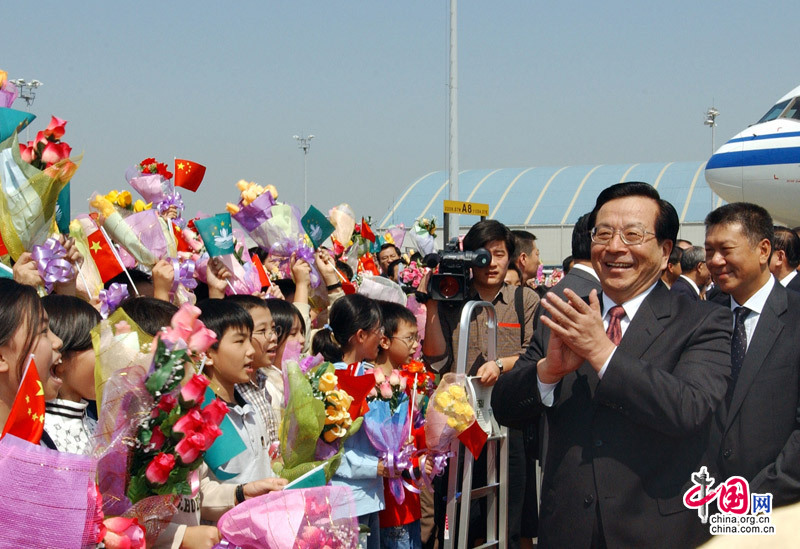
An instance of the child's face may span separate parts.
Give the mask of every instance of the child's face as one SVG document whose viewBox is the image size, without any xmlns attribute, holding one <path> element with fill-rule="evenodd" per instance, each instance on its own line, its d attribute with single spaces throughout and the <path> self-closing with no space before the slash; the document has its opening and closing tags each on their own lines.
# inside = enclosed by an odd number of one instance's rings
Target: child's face
<svg viewBox="0 0 800 549">
<path fill-rule="evenodd" d="M 224 334 L 220 341 L 217 349 L 211 349 L 207 352 L 209 360 L 208 365 L 213 367 L 216 376 L 219 380 L 229 384 L 247 383 L 255 370 L 253 361 L 255 350 L 251 341 L 252 334 L 244 328 L 229 328 Z"/>
<path fill-rule="evenodd" d="M 388 356 L 393 368 L 398 368 L 411 361 L 419 346 L 418 331 L 416 324 L 412 324 L 405 321 L 400 321 L 396 333 L 389 338 L 389 345 L 387 351 Z"/>
<path fill-rule="evenodd" d="M 67 357 L 63 359 L 62 363 L 55 366 L 55 371 L 57 375 L 63 382 L 61 393 L 74 395 L 87 400 L 95 400 L 95 382 L 94 378 L 95 362 L 95 353 L 93 349 L 69 353 Z"/>
<path fill-rule="evenodd" d="M 268 367 L 274 362 L 276 353 L 277 339 L 277 335 L 274 329 L 274 323 L 270 311 L 265 307 L 255 307 L 249 311 L 254 323 L 254 329 L 252 337 L 252 343 L 255 350 L 253 360 L 254 368 Z"/>
<path fill-rule="evenodd" d="M 294 341 L 298 343 L 302 347 L 305 342 L 305 336 L 302 329 L 299 317 L 295 316 L 291 330 L 289 335 L 286 341 Z"/>
</svg>

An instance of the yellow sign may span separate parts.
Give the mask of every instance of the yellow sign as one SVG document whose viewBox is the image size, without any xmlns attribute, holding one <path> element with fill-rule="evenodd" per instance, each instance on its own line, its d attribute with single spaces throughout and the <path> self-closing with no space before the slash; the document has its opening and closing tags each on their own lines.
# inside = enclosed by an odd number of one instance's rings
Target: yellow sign
<svg viewBox="0 0 800 549">
<path fill-rule="evenodd" d="M 443 209 L 444 213 L 484 216 L 489 216 L 489 205 L 487 204 L 444 200 Z"/>
</svg>

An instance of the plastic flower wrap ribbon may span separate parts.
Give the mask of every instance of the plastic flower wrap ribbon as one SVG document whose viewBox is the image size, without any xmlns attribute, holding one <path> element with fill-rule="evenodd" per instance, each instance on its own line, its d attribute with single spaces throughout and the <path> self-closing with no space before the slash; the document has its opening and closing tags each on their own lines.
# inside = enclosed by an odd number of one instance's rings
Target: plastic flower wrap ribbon
<svg viewBox="0 0 800 549">
<path fill-rule="evenodd" d="M 408 444 L 409 434 L 409 402 L 407 397 L 392 414 L 389 401 L 376 399 L 371 401 L 369 405 L 369 411 L 365 414 L 363 426 L 370 441 L 378 452 L 378 456 L 386 465 L 390 473 L 389 484 L 390 490 L 398 504 L 402 504 L 405 498 L 403 487 L 414 493 L 419 493 L 418 489 L 401 478 L 402 473 L 413 468 L 412 458 L 417 450 L 413 444 Z"/>
<path fill-rule="evenodd" d="M 237 547 L 243 549 L 354 549 L 358 547 L 359 530 L 354 497 L 350 488 L 345 486 L 327 486 L 314 488 L 289 490 L 272 492 L 246 501 L 236 506 L 221 517 L 217 525 L 223 541 L 217 548 Z"/>
<path fill-rule="evenodd" d="M 75 274 L 74 267 L 70 262 L 66 260 L 66 251 L 62 244 L 55 238 L 52 237 L 47 239 L 43 245 L 34 246 L 31 253 L 32 257 L 36 263 L 38 271 L 44 282 L 48 293 L 52 291 L 54 284 L 66 282 L 72 278 Z"/>
<path fill-rule="evenodd" d="M 178 226 L 183 226 L 185 223 L 181 215 L 182 212 L 185 207 L 184 203 L 180 194 L 176 189 L 171 192 L 167 192 L 157 206 L 158 211 L 161 215 L 165 213 L 172 207 L 176 208 L 177 212 L 177 217 L 173 220 Z"/>
<path fill-rule="evenodd" d="M 98 297 L 101 307 L 100 311 L 102 318 L 106 319 L 112 313 L 116 310 L 123 301 L 129 297 L 129 292 L 126 284 L 112 283 L 107 290 L 105 289 L 100 291 Z"/>
<path fill-rule="evenodd" d="M 96 471 L 96 460 L 89 456 L 59 452 L 27 442 L 12 435 L 6 435 L 0 442 L 0 515 L 2 519 L 2 547 L 94 547 L 97 541 L 93 521 L 95 512 L 94 482 Z"/>
<path fill-rule="evenodd" d="M 352 398 L 344 391 L 337 389 L 333 365 L 326 362 L 304 374 L 297 363 L 284 364 L 289 381 L 289 400 L 283 415 L 279 433 L 280 453 L 284 459 L 284 464 L 274 463 L 272 468 L 278 475 L 291 481 L 320 465 L 325 464 L 326 480 L 330 480 L 340 464 L 344 441 L 355 433 L 361 426 L 363 418 L 350 421 L 348 410 Z"/>
<path fill-rule="evenodd" d="M 196 262 L 192 259 L 188 259 L 180 261 L 176 258 L 172 258 L 171 261 L 173 267 L 174 273 L 173 283 L 171 291 L 176 292 L 181 285 L 190 290 L 197 288 L 197 280 L 193 277 L 196 269 Z"/>
</svg>

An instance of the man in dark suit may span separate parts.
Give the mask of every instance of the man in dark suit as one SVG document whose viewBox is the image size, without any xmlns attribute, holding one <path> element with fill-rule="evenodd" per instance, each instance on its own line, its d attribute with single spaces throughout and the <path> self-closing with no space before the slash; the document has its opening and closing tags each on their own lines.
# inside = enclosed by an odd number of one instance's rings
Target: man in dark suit
<svg viewBox="0 0 800 549">
<path fill-rule="evenodd" d="M 701 466 L 713 413 L 725 395 L 730 367 L 731 318 L 728 310 L 707 303 L 690 301 L 671 294 L 660 280 L 678 231 L 678 217 L 673 206 L 662 199 L 653 187 L 644 183 L 623 183 L 607 188 L 599 195 L 589 223 L 592 228 L 592 264 L 600 279 L 603 295 L 591 292 L 587 305 L 573 290 L 564 289 L 565 301 L 551 294 L 543 302 L 549 315 L 540 320 L 552 330 L 546 345 L 526 355 L 524 363 L 498 381 L 491 400 L 495 415 L 504 424 L 522 426 L 546 412 L 549 429 L 543 476 L 539 542 L 541 547 L 686 547 L 698 544 L 708 536 L 695 511 L 686 510 L 682 498 L 692 475 Z"/>
<path fill-rule="evenodd" d="M 714 210 L 706 217 L 706 257 L 713 278 L 722 291 L 729 295 L 727 305 L 735 314 L 733 338 L 731 344 L 731 385 L 725 402 L 716 415 L 711 437 L 712 458 L 717 469 L 717 478 L 720 483 L 735 474 L 749 480 L 751 493 L 772 493 L 775 506 L 800 501 L 800 356 L 796 348 L 800 337 L 800 295 L 785 288 L 775 280 L 769 269 L 773 231 L 772 221 L 766 210 L 753 204 L 733 203 Z"/>
<path fill-rule="evenodd" d="M 795 232 L 786 227 L 779 226 L 775 226 L 772 247 L 772 254 L 769 264 L 769 269 L 779 282 L 788 289 L 800 292 L 800 277 L 796 269 L 800 266 L 800 239 Z"/>
<path fill-rule="evenodd" d="M 681 260 L 681 274 L 675 281 L 670 289 L 673 292 L 680 295 L 684 295 L 693 300 L 699 300 L 706 286 L 710 280 L 710 275 L 705 262 L 705 251 L 703 247 L 698 246 L 694 246 L 684 251 Z"/>
</svg>

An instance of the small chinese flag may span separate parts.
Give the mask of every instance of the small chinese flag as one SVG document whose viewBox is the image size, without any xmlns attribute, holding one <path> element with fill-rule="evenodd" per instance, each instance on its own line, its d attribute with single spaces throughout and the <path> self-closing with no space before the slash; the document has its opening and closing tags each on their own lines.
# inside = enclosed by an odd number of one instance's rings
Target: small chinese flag
<svg viewBox="0 0 800 549">
<path fill-rule="evenodd" d="M 368 224 L 362 216 L 361 231 L 361 236 L 366 239 L 374 243 L 376 239 L 375 235 Z"/>
<path fill-rule="evenodd" d="M 90 254 L 104 283 L 123 272 L 123 268 L 120 264 L 111 248 L 112 244 L 108 242 L 101 230 L 96 230 L 87 237 L 87 241 Z"/>
<path fill-rule="evenodd" d="M 363 415 L 369 410 L 366 398 L 369 393 L 375 386 L 375 381 L 374 372 L 369 372 L 359 376 L 354 373 L 358 366 L 358 363 L 349 365 L 347 370 L 337 370 L 336 375 L 339 387 L 353 398 L 349 411 L 350 416 L 354 420 Z"/>
<path fill-rule="evenodd" d="M 476 460 L 479 456 L 488 438 L 487 434 L 480 426 L 476 420 L 470 426 L 459 434 L 457 438 L 459 439 L 472 454 Z"/>
<path fill-rule="evenodd" d="M 260 259 L 256 254 L 251 255 L 251 260 L 255 267 L 259 277 L 260 283 L 262 288 L 271 286 L 271 282 Z"/>
<path fill-rule="evenodd" d="M 370 272 L 376 276 L 380 276 L 380 272 L 375 264 L 374 259 L 371 253 L 367 253 L 359 258 L 358 263 L 358 268 L 359 272 Z"/>
<path fill-rule="evenodd" d="M 173 231 L 176 242 L 177 252 L 192 252 L 192 248 L 190 247 L 188 243 L 185 239 L 181 230 L 174 222 L 170 221 Z"/>
<path fill-rule="evenodd" d="M 206 169 L 206 167 L 198 163 L 182 159 L 175 159 L 175 177 L 174 182 L 175 186 L 184 188 L 193 192 L 197 191 L 203 179 Z"/>
<path fill-rule="evenodd" d="M 5 245 L 2 239 L 2 235 L 0 235 L 0 256 L 7 255 L 8 253 L 7 247 Z"/>
<path fill-rule="evenodd" d="M 21 382 L 0 438 L 9 433 L 14 436 L 21 438 L 35 444 L 39 444 L 44 427 L 45 401 L 43 386 L 39 378 L 35 363 L 31 354 L 24 370 Z"/>
</svg>

